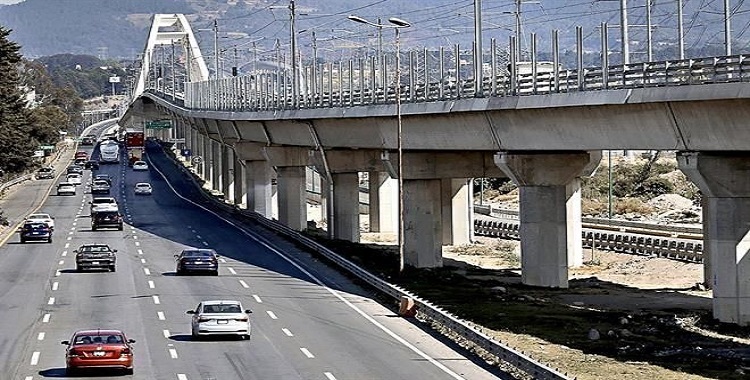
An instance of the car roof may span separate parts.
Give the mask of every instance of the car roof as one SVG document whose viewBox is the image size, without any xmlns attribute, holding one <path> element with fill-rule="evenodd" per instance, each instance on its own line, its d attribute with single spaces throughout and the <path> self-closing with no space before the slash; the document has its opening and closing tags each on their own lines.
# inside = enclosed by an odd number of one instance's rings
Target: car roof
<svg viewBox="0 0 750 380">
<path fill-rule="evenodd" d="M 108 182 L 106 180 L 102 179 L 96 179 L 92 182 L 95 183 L 95 184 L 98 183 L 108 184 Z"/>
<path fill-rule="evenodd" d="M 77 173 L 70 173 L 66 175 L 69 177 L 73 176 L 73 177 L 77 176 L 81 176 L 81 174 Z"/>
<path fill-rule="evenodd" d="M 28 215 L 29 218 L 34 217 L 48 217 L 51 215 L 47 213 L 33 213 Z"/>
<path fill-rule="evenodd" d="M 123 331 L 118 330 L 106 329 L 93 329 L 89 330 L 79 330 L 74 333 L 74 335 L 111 335 L 120 334 L 124 335 Z"/>
<path fill-rule="evenodd" d="M 135 161 L 134 164 L 146 164 L 146 162 L 141 160 L 137 160 L 139 161 Z"/>
<path fill-rule="evenodd" d="M 234 300 L 207 300 L 201 302 L 204 306 L 207 305 L 238 305 L 242 304 L 238 301 Z"/>
<path fill-rule="evenodd" d="M 58 184 L 58 187 L 63 186 L 75 186 L 71 183 L 66 182 L 62 182 Z"/>
<path fill-rule="evenodd" d="M 136 183 L 135 187 L 149 187 L 152 186 L 148 183 Z"/>
<path fill-rule="evenodd" d="M 102 200 L 106 200 L 116 201 L 114 197 L 93 197 L 92 201 Z"/>
</svg>

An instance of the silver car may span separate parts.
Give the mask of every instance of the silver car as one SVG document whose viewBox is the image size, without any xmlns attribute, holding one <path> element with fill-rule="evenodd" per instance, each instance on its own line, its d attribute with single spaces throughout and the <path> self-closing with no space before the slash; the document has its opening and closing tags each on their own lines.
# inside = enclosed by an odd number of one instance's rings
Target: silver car
<svg viewBox="0 0 750 380">
<path fill-rule="evenodd" d="M 216 335 L 230 335 L 239 336 L 245 339 L 249 339 L 251 334 L 251 329 L 250 320 L 248 314 L 253 312 L 250 310 L 243 310 L 241 303 L 237 301 L 227 300 L 210 300 L 199 303 L 195 310 L 190 310 L 186 313 L 192 315 L 192 323 L 191 330 L 193 338 L 197 339 L 203 336 Z"/>
</svg>

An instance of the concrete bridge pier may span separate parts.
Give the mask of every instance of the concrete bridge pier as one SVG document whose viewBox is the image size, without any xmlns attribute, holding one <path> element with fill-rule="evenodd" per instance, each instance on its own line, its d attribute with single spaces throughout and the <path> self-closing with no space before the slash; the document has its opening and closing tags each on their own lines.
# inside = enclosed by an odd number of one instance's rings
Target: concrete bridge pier
<svg viewBox="0 0 750 380">
<path fill-rule="evenodd" d="M 527 285 L 564 288 L 568 288 L 568 267 L 582 259 L 570 255 L 582 255 L 580 227 L 580 182 L 578 178 L 591 173 L 601 159 L 601 153 L 575 152 L 541 153 L 519 152 L 501 152 L 496 155 L 495 162 L 520 188 L 520 226 L 522 270 L 522 283 Z"/>
<path fill-rule="evenodd" d="M 404 213 L 404 256 L 402 260 L 404 265 L 419 268 L 442 267 L 442 239 L 443 235 L 442 224 L 441 179 L 408 179 L 403 179 Z"/>
<path fill-rule="evenodd" d="M 332 173 L 334 188 L 333 194 L 334 214 L 334 238 L 354 242 L 360 242 L 359 221 L 359 177 L 357 172 Z"/>
<path fill-rule="evenodd" d="M 233 146 L 235 154 L 236 160 L 244 163 L 244 184 L 243 188 L 246 195 L 245 204 L 246 209 L 252 210 L 269 219 L 273 217 L 272 210 L 273 193 L 272 178 L 273 170 L 266 158 L 264 151 L 265 145 L 257 143 L 247 142 L 236 142 Z"/>
<path fill-rule="evenodd" d="M 443 245 L 461 245 L 470 243 L 473 235 L 473 220 L 472 183 L 471 179 L 465 178 L 441 179 L 442 227 L 442 241 Z"/>
<path fill-rule="evenodd" d="M 246 208 L 247 202 L 246 173 L 246 163 L 238 158 L 236 152 L 232 151 L 233 155 L 233 161 L 234 173 L 233 183 L 234 185 L 232 189 L 233 195 L 233 203 L 238 206 Z"/>
<path fill-rule="evenodd" d="M 390 177 L 386 172 L 371 171 L 368 173 L 369 183 L 369 216 L 370 232 L 391 233 L 395 233 L 398 228 L 398 180 Z"/>
<path fill-rule="evenodd" d="M 234 167 L 234 157 L 232 149 L 228 146 L 220 143 L 221 151 L 220 149 L 221 157 L 221 190 L 223 194 L 223 199 L 228 202 L 234 204 L 234 182 L 235 178 Z"/>
<path fill-rule="evenodd" d="M 750 261 L 750 152 L 682 152 L 677 155 L 679 168 L 703 191 L 704 201 L 703 227 L 704 233 L 704 251 L 707 253 L 713 291 L 713 316 L 721 322 L 745 325 L 750 325 Z"/>
<path fill-rule="evenodd" d="M 212 189 L 213 187 L 213 181 L 214 175 L 213 173 L 215 169 L 214 161 L 213 148 L 212 140 L 206 135 L 202 135 L 204 159 L 203 160 L 203 179 L 205 180 L 207 188 Z"/>
<path fill-rule="evenodd" d="M 265 153 L 271 165 L 277 168 L 278 220 L 290 228 L 299 231 L 307 229 L 306 176 L 306 170 L 310 160 L 307 148 L 293 147 L 264 147 Z"/>
<path fill-rule="evenodd" d="M 215 191 L 222 192 L 225 190 L 222 188 L 223 182 L 223 173 L 224 167 L 222 157 L 223 144 L 220 142 L 211 139 L 212 153 L 212 179 L 211 183 L 212 185 L 211 189 Z"/>
</svg>

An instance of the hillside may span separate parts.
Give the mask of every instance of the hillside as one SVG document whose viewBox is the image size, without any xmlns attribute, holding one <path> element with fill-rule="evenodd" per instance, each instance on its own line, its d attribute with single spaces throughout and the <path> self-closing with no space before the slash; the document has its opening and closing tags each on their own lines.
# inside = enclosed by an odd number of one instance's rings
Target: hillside
<svg viewBox="0 0 750 380">
<path fill-rule="evenodd" d="M 208 28 L 208 32 L 198 32 L 205 53 L 212 54 L 212 20 L 218 19 L 221 32 L 245 33 L 253 39 L 263 37 L 258 43 L 260 52 L 272 51 L 277 38 L 284 48 L 289 38 L 288 0 L 26 0 L 20 3 L 0 7 L 0 24 L 13 29 L 12 38 L 23 46 L 23 54 L 29 58 L 64 53 L 97 55 L 102 58 L 133 58 L 143 50 L 152 13 L 186 13 L 195 29 Z M 311 52 L 311 31 L 316 31 L 320 55 L 348 56 L 353 48 L 372 51 L 377 44 L 374 29 L 353 23 L 345 18 L 351 13 L 376 21 L 378 17 L 400 17 L 412 23 L 412 28 L 403 31 L 404 47 L 450 45 L 458 42 L 467 48 L 472 40 L 472 1 L 436 0 L 332 0 L 326 1 L 296 0 L 299 45 L 304 54 Z M 541 0 L 523 4 L 521 16 L 524 46 L 529 46 L 528 34 L 537 32 L 540 52 L 548 50 L 550 30 L 557 28 L 560 32 L 562 50 L 573 49 L 575 25 L 584 27 L 584 44 L 597 51 L 600 47 L 598 26 L 604 21 L 614 26 L 619 23 L 618 1 L 564 0 Z M 722 51 L 722 2 L 685 1 L 685 43 L 690 57 Z M 506 44 L 515 26 L 515 2 L 511 0 L 496 0 L 483 3 L 484 37 L 488 46 L 490 38 L 497 38 L 500 44 Z M 673 1 L 655 2 L 653 9 L 654 37 L 663 55 L 673 55 L 676 43 L 676 16 Z M 735 8 L 733 27 L 736 53 L 750 50 L 748 27 L 750 20 L 749 4 L 733 1 Z M 645 34 L 642 26 L 645 22 L 643 3 L 630 1 L 631 44 L 634 55 L 643 55 Z M 225 50 L 237 45 L 249 48 L 247 38 L 235 40 L 223 34 L 219 42 Z M 610 46 L 615 54 L 618 49 L 618 30 L 613 28 L 610 32 Z M 384 30 L 385 49 L 391 49 L 392 31 Z"/>
</svg>

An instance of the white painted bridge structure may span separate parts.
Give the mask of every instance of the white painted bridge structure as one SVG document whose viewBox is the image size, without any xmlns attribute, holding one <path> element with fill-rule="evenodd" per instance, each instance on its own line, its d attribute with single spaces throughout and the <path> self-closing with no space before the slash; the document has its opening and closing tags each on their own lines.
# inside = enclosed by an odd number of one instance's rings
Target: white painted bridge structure
<svg viewBox="0 0 750 380">
<path fill-rule="evenodd" d="M 523 72 L 513 63 L 505 70 L 493 50 L 479 86 L 474 85 L 474 75 L 457 63 L 453 71 L 446 67 L 460 55 L 440 52 L 406 52 L 397 71 L 394 57 L 379 57 L 300 67 L 298 91 L 291 91 L 290 72 L 260 71 L 230 78 L 211 78 L 185 18 L 179 15 L 155 15 L 133 101 L 120 124 L 137 127 L 150 120 L 171 119 L 172 129 L 153 132 L 159 137 L 184 139 L 185 146 L 204 161 L 194 169 L 228 202 L 243 206 L 300 231 L 307 227 L 306 185 L 311 167 L 324 178 L 329 225 L 335 238 L 359 241 L 359 172 L 370 173 L 370 229 L 381 232 L 403 230 L 403 264 L 421 268 L 442 266 L 441 246 L 471 242 L 471 177 L 509 177 L 519 186 L 522 283 L 535 286 L 568 287 L 568 268 L 582 264 L 580 194 L 580 179 L 595 170 L 603 150 L 677 150 L 680 169 L 703 191 L 705 279 L 713 289 L 714 316 L 724 322 L 750 325 L 750 82 L 750 59 L 742 55 L 616 65 L 545 72 Z M 153 52 L 161 43 L 182 46 L 181 67 L 154 64 Z M 400 172 L 403 185 L 403 225 L 399 225 L 396 177 Z M 517 61 L 511 40 L 509 62 Z"/>
</svg>

